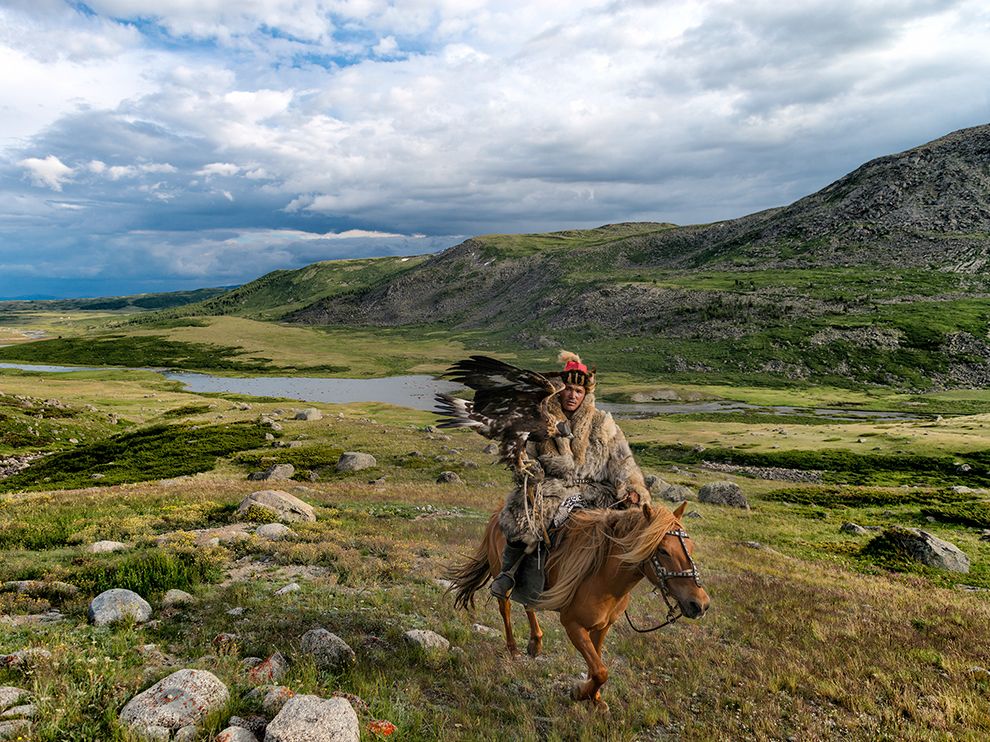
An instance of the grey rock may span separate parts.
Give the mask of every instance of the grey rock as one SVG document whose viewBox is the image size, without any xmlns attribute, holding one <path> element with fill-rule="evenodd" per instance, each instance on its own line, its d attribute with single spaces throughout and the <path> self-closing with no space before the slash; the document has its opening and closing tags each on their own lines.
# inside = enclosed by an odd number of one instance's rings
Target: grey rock
<svg viewBox="0 0 990 742">
<path fill-rule="evenodd" d="M 464 482 L 456 472 L 450 471 L 442 471 L 437 478 L 436 482 L 441 483 L 458 484 Z"/>
<path fill-rule="evenodd" d="M 336 472 L 346 472 L 357 471 L 377 467 L 378 463 L 374 456 L 370 454 L 361 452 L 344 452 L 340 456 L 336 465 Z"/>
<path fill-rule="evenodd" d="M 248 729 L 241 726 L 230 725 L 222 731 L 214 738 L 214 742 L 258 742 L 258 737 Z"/>
<path fill-rule="evenodd" d="M 299 420 L 312 421 L 321 420 L 323 417 L 322 412 L 316 408 L 306 408 L 296 413 L 294 419 Z"/>
<path fill-rule="evenodd" d="M 34 704 L 24 704 L 26 705 L 14 706 L 0 713 L 0 719 L 6 720 L 23 718 L 30 719 L 36 715 L 37 709 Z"/>
<path fill-rule="evenodd" d="M 262 696 L 262 709 L 268 714 L 272 716 L 277 715 L 281 710 L 287 701 L 295 695 L 291 689 L 285 686 L 271 686 L 266 688 Z"/>
<path fill-rule="evenodd" d="M 236 617 L 240 616 L 244 614 L 246 610 L 244 607 L 235 607 L 225 612 L 229 615 Z"/>
<path fill-rule="evenodd" d="M 176 589 L 169 589 L 164 595 L 161 602 L 163 607 L 172 607 L 189 604 L 195 602 L 194 596 L 182 590 Z"/>
<path fill-rule="evenodd" d="M 255 535 L 262 539 L 276 541 L 296 534 L 288 527 L 281 523 L 270 523 L 259 526 L 255 531 Z"/>
<path fill-rule="evenodd" d="M 263 737 L 265 729 L 268 723 L 268 719 L 262 715 L 253 714 L 245 717 L 237 716 L 231 716 L 228 722 L 230 726 L 244 728 L 259 738 Z"/>
<path fill-rule="evenodd" d="M 126 727 L 140 729 L 157 726 L 170 730 L 177 730 L 198 723 L 209 714 L 225 705 L 229 699 L 228 688 L 215 676 L 206 670 L 184 669 L 173 673 L 130 700 L 120 712 L 120 721 Z"/>
<path fill-rule="evenodd" d="M 301 589 L 298 583 L 292 582 L 275 591 L 274 595 L 281 596 L 295 592 Z"/>
<path fill-rule="evenodd" d="M 0 711 L 15 705 L 23 698 L 29 696 L 28 691 L 14 686 L 0 686 Z"/>
<path fill-rule="evenodd" d="M 966 574 L 970 568 L 970 561 L 966 554 L 954 545 L 920 529 L 908 528 L 890 528 L 878 537 L 894 543 L 910 557 L 926 565 L 936 568 Z"/>
<path fill-rule="evenodd" d="M 115 588 L 106 591 L 95 597 L 89 607 L 88 616 L 93 625 L 102 626 L 129 619 L 133 619 L 137 623 L 143 623 L 150 619 L 152 612 L 150 604 L 139 595 L 131 590 Z"/>
<path fill-rule="evenodd" d="M 841 532 L 848 533 L 855 535 L 860 535 L 867 534 L 869 531 L 865 528 L 857 524 L 850 522 L 846 522 L 841 525 L 839 529 Z"/>
<path fill-rule="evenodd" d="M 652 474 L 648 474 L 644 476 L 644 481 L 648 490 L 654 495 L 659 494 L 662 490 L 668 486 L 668 483 L 656 475 Z"/>
<path fill-rule="evenodd" d="M 109 553 L 126 550 L 132 547 L 127 544 L 122 542 L 110 540 L 101 540 L 89 545 L 86 550 L 90 553 Z"/>
<path fill-rule="evenodd" d="M 703 517 L 701 513 L 697 511 L 693 510 L 686 513 L 685 517 L 695 519 L 702 519 Z"/>
<path fill-rule="evenodd" d="M 326 699 L 311 695 L 299 695 L 289 700 L 278 714 L 267 726 L 264 742 L 357 742 L 360 738 L 360 729 L 357 714 L 347 700 L 337 697 Z"/>
<path fill-rule="evenodd" d="M 195 742 L 197 735 L 197 729 L 195 725 L 188 725 L 179 729 L 173 738 L 173 742 Z"/>
<path fill-rule="evenodd" d="M 275 464 L 271 466 L 263 472 L 252 474 L 250 478 L 255 480 L 272 481 L 286 481 L 291 479 L 295 473 L 295 469 L 292 464 L 284 463 L 279 464 Z"/>
<path fill-rule="evenodd" d="M 426 650 L 448 650 L 450 646 L 449 641 L 442 636 L 430 630 L 413 629 L 405 632 L 403 636 L 408 643 Z"/>
<path fill-rule="evenodd" d="M 3 589 L 7 591 L 14 591 L 36 597 L 46 597 L 52 599 L 62 599 L 74 596 L 79 593 L 79 588 L 69 583 L 58 581 L 25 580 L 9 581 L 3 584 Z"/>
<path fill-rule="evenodd" d="M 30 726 L 30 720 L 20 719 L 21 720 L 0 721 L 0 740 L 8 740 L 15 739 L 23 732 L 27 732 Z"/>
<path fill-rule="evenodd" d="M 499 452 L 499 448 L 497 444 L 493 443 L 490 443 L 483 448 L 483 453 L 491 455 L 495 455 Z"/>
<path fill-rule="evenodd" d="M 313 656 L 316 665 L 319 669 L 338 672 L 355 664 L 356 656 L 353 650 L 345 641 L 335 634 L 323 628 L 317 628 L 306 632 L 302 637 L 300 643 L 301 652 Z"/>
<path fill-rule="evenodd" d="M 278 490 L 261 490 L 248 495 L 240 504 L 237 511 L 237 515 L 246 515 L 252 507 L 259 508 L 268 512 L 272 517 L 284 522 L 316 521 L 316 517 L 312 507 L 298 498 L 286 492 Z"/>
<path fill-rule="evenodd" d="M 484 636 L 496 637 L 500 636 L 500 632 L 490 627 L 476 623 L 472 625 L 472 629 L 474 632 Z"/>
<path fill-rule="evenodd" d="M 738 485 L 730 481 L 718 481 L 705 484 L 698 491 L 698 501 L 705 503 L 749 509 L 749 504 Z"/>
<path fill-rule="evenodd" d="M 676 503 L 696 499 L 695 493 L 690 488 L 683 485 L 671 484 L 660 489 L 658 496 L 663 500 Z"/>
</svg>

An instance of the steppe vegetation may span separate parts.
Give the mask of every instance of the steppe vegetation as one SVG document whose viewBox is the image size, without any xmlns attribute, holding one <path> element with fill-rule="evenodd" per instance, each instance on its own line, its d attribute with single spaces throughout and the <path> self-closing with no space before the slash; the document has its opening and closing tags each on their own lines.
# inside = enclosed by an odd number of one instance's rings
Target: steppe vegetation
<svg viewBox="0 0 990 742">
<path fill-rule="evenodd" d="M 648 472 L 696 490 L 705 481 L 729 479 L 740 483 L 752 506 L 751 512 L 692 502 L 685 524 L 698 543 L 698 558 L 714 603 L 709 616 L 644 637 L 618 626 L 607 644 L 609 716 L 570 703 L 565 693 L 583 665 L 551 614 L 544 616 L 546 657 L 514 662 L 506 658 L 501 638 L 473 629 L 475 622 L 498 629 L 496 606 L 485 597 L 475 615 L 454 612 L 440 582 L 446 565 L 471 549 L 509 486 L 508 473 L 494 465 L 473 433 L 429 433 L 430 415 L 380 404 L 322 405 L 322 421 L 292 420 L 298 402 L 186 393 L 150 371 L 91 371 L 46 375 L 0 370 L 2 429 L 21 432 L 0 442 L 0 458 L 53 451 L 20 474 L 0 480 L 0 581 L 37 580 L 44 586 L 31 592 L 0 591 L 0 655 L 36 646 L 52 652 L 51 660 L 0 669 L 0 684 L 29 688 L 38 706 L 32 740 L 128 740 L 116 717 L 126 700 L 178 667 L 209 668 L 231 687 L 231 701 L 205 723 L 201 739 L 210 739 L 232 715 L 257 711 L 241 659 L 281 651 L 293 661 L 282 683 L 298 692 L 355 694 L 369 705 L 360 715 L 364 737 L 374 740 L 369 721 L 385 718 L 397 725 L 396 739 L 884 739 L 981 738 L 990 733 L 990 543 L 983 541 L 990 414 L 933 417 L 942 399 L 867 390 L 845 396 L 862 409 L 900 400 L 902 409 L 923 409 L 917 420 L 829 420 L 802 412 L 778 418 L 764 410 L 626 420 L 622 424 Z M 317 522 L 293 525 L 294 538 L 270 542 L 253 535 L 210 541 L 236 525 L 235 507 L 248 492 L 275 486 L 314 505 Z M 920 526 L 958 545 L 973 561 L 970 574 L 953 574 L 909 563 L 869 535 L 852 535 L 838 529 L 847 520 L 868 527 Z M 84 612 L 93 595 L 110 586 L 134 588 L 153 604 L 156 622 L 107 628 L 88 626 Z M 300 635 L 318 625 L 336 632 L 358 652 L 354 668 L 338 673 L 321 671 L 299 649 Z M 844 397 L 841 389 L 735 389 L 755 405 L 833 406 Z M 705 461 L 828 472 L 821 484 L 759 479 L 706 469 Z M 429 628 L 446 636 L 457 650 L 436 655 L 407 647 L 401 635 L 410 628 Z M 345 449 L 373 453 L 377 468 L 338 474 L 332 465 Z M 642 587 L 634 597 L 633 616 L 639 625 L 663 616 L 662 603 Z M 249 482 L 246 475 L 276 463 L 294 464 L 295 482 Z M 602 388 L 627 393 L 652 388 L 640 377 L 602 375 Z M 161 608 L 162 594 L 171 587 L 191 591 L 197 600 L 188 606 Z M 681 398 L 723 396 L 724 387 L 672 385 Z M 104 538 L 127 542 L 130 550 L 91 555 L 86 546 Z M 975 391 L 943 399 L 978 409 L 985 400 Z M 440 470 L 456 471 L 465 484 L 438 484 Z M 291 580 L 302 585 L 297 593 L 272 594 Z M 236 634 L 235 643 L 213 646 L 222 631 Z M 282 430 L 258 426 L 263 418 L 277 419 Z M 74 596 L 58 591 L 60 582 L 80 588 Z"/>
</svg>

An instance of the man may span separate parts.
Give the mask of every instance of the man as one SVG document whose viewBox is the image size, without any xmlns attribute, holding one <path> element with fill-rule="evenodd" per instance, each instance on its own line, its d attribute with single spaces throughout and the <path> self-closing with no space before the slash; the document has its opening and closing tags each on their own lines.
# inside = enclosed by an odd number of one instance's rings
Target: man
<svg viewBox="0 0 990 742">
<path fill-rule="evenodd" d="M 574 509 L 623 506 L 649 502 L 649 492 L 626 439 L 610 414 L 595 407 L 595 373 L 586 366 L 576 354 L 562 350 L 559 361 L 566 363 L 560 377 L 563 387 L 552 401 L 569 421 L 572 438 L 558 437 L 527 445 L 529 476 L 517 476 L 517 487 L 508 497 L 499 518 L 499 523 L 507 542 L 503 555 L 502 571 L 490 586 L 492 594 L 500 598 L 508 598 L 515 584 L 515 575 L 527 554 L 535 550 L 549 528 L 560 526 Z"/>
</svg>

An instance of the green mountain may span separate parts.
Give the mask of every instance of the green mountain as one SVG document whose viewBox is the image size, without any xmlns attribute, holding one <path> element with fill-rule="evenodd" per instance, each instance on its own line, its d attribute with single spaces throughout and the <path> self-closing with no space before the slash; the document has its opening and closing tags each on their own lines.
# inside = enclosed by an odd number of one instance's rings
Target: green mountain
<svg viewBox="0 0 990 742">
<path fill-rule="evenodd" d="M 208 288 L 185 291 L 140 294 L 123 296 L 69 299 L 27 299 L 0 301 L 0 311 L 108 311 L 123 310 L 131 312 L 138 310 L 158 310 L 186 305 L 203 301 L 230 291 L 231 286 L 216 288 Z"/>
</svg>

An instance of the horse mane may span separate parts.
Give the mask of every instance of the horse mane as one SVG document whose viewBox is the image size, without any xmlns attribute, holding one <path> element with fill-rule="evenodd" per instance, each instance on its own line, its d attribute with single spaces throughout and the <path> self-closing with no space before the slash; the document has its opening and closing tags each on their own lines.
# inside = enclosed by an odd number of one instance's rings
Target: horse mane
<svg viewBox="0 0 990 742">
<path fill-rule="evenodd" d="M 593 509 L 576 511 L 570 515 L 561 533 L 561 539 L 547 561 L 547 572 L 557 569 L 554 585 L 544 592 L 540 599 L 533 607 L 544 610 L 561 610 L 572 602 L 578 589 L 585 579 L 602 568 L 607 557 L 612 553 L 624 564 L 638 564 L 646 560 L 656 549 L 667 532 L 679 523 L 673 513 L 663 507 L 652 506 L 652 517 L 648 520 L 642 507 L 635 507 L 622 511 Z"/>
</svg>

